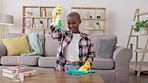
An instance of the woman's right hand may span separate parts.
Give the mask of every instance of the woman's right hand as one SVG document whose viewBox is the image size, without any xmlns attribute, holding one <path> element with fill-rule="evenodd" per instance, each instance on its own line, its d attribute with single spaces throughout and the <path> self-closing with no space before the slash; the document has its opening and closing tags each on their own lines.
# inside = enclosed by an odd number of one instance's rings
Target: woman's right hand
<svg viewBox="0 0 148 83">
<path fill-rule="evenodd" d="M 53 22 L 50 24 L 55 26 L 56 22 L 56 19 L 57 15 L 63 13 L 61 12 L 62 8 L 61 6 L 58 6 L 54 8 L 52 12 Z"/>
</svg>

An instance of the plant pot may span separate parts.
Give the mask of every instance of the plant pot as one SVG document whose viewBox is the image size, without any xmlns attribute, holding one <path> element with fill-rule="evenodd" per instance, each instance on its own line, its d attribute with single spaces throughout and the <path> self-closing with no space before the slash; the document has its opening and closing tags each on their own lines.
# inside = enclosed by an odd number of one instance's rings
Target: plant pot
<svg viewBox="0 0 148 83">
<path fill-rule="evenodd" d="M 101 25 L 97 25 L 97 28 L 100 29 L 101 29 Z"/>
<path fill-rule="evenodd" d="M 143 27 L 141 27 L 139 33 L 140 31 L 140 35 L 147 35 L 148 31 L 147 32 L 147 28 Z"/>
<path fill-rule="evenodd" d="M 140 35 L 140 32 L 136 31 L 134 31 L 133 35 Z"/>
<path fill-rule="evenodd" d="M 39 24 L 39 28 L 44 28 L 44 24 Z"/>
</svg>

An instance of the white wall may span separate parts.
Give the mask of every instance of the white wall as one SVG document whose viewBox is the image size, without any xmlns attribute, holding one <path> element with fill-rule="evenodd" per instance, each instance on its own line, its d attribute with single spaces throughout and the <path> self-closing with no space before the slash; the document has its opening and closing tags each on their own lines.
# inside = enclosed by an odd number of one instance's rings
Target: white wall
<svg viewBox="0 0 148 83">
<path fill-rule="evenodd" d="M 129 35 L 130 28 L 132 23 L 134 13 L 136 8 L 140 8 L 142 12 L 143 11 L 146 11 L 148 7 L 147 2 L 148 4 L 148 0 L 3 0 L 3 13 L 6 14 L 10 14 L 14 16 L 15 18 L 15 22 L 14 26 L 11 26 L 10 31 L 11 32 L 21 32 L 21 25 L 22 17 L 21 19 L 22 13 L 22 6 L 25 5 L 50 5 L 54 6 L 61 5 L 63 8 L 63 21 L 65 21 L 66 16 L 70 11 L 71 6 L 79 6 L 102 7 L 106 7 L 107 9 L 107 33 L 112 34 L 113 34 L 117 35 L 118 39 L 118 45 L 126 47 L 127 40 Z"/>
<path fill-rule="evenodd" d="M 0 0 L 0 14 L 2 14 L 2 9 L 3 5 L 2 7 L 3 3 L 2 5 L 2 0 Z"/>
<path fill-rule="evenodd" d="M 3 8 L 2 0 L 0 0 L 0 13 L 1 15 L 3 11 L 1 10 L 3 9 L 2 6 Z M 3 25 L 0 25 L 0 31 L 4 30 L 3 29 Z M 1 36 L 1 31 L 0 34 Z"/>
</svg>

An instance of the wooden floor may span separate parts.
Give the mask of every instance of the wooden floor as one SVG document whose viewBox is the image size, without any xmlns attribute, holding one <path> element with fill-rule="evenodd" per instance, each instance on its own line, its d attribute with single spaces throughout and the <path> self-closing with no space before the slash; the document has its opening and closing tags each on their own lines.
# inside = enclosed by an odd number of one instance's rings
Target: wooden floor
<svg viewBox="0 0 148 83">
<path fill-rule="evenodd" d="M 148 83 L 148 74 L 141 74 L 139 77 L 135 75 L 135 71 L 130 69 L 130 70 L 129 83 Z"/>
<path fill-rule="evenodd" d="M 148 74 L 141 73 L 140 76 L 136 76 L 136 74 L 134 70 L 130 69 L 129 72 L 130 70 L 129 83 L 148 83 Z M 148 65 L 148 63 L 143 63 L 146 65 Z"/>
</svg>

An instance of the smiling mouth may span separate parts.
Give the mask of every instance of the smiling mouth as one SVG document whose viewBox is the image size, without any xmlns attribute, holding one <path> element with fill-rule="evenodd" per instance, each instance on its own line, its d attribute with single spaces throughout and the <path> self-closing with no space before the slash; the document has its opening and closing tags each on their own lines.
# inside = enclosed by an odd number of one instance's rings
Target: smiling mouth
<svg viewBox="0 0 148 83">
<path fill-rule="evenodd" d="M 72 31 L 75 29 L 73 28 L 68 28 Z"/>
<path fill-rule="evenodd" d="M 75 29 L 70 29 L 73 31 Z"/>
</svg>

